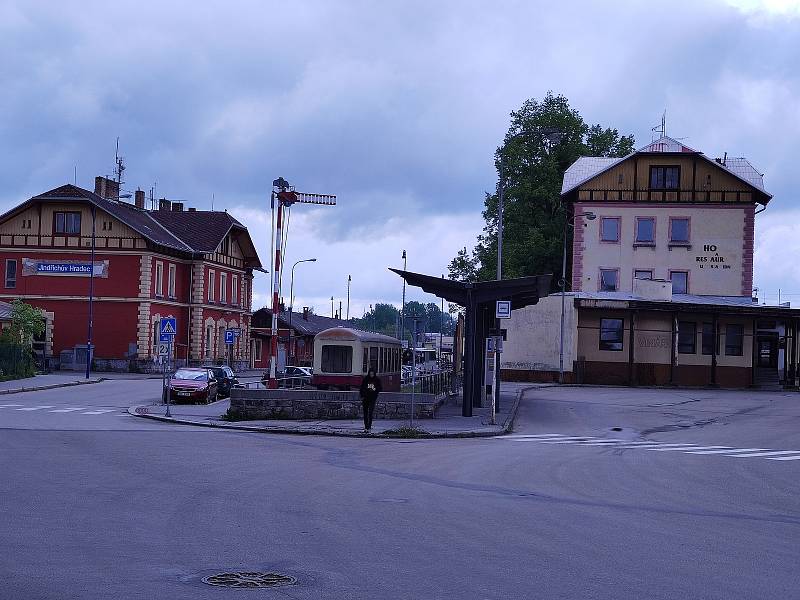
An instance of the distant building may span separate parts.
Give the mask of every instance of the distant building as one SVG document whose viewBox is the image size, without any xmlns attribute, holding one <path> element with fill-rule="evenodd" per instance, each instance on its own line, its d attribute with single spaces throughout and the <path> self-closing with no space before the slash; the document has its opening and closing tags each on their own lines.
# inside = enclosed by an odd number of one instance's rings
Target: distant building
<svg viewBox="0 0 800 600">
<path fill-rule="evenodd" d="M 292 312 L 284 311 L 280 313 L 278 321 L 278 354 L 277 369 L 281 370 L 287 365 L 312 367 L 313 363 L 313 338 L 322 331 L 336 327 L 353 327 L 352 322 L 314 314 L 307 307 L 301 312 Z M 251 366 L 257 369 L 268 369 L 271 343 L 272 312 L 271 308 L 262 308 L 253 313 L 251 332 L 252 355 Z"/>
<path fill-rule="evenodd" d="M 20 298 L 43 311 L 46 319 L 46 334 L 36 343 L 48 363 L 65 368 L 79 368 L 86 363 L 89 310 L 90 279 L 93 286 L 93 330 L 94 362 L 99 369 L 153 370 L 159 339 L 158 323 L 161 317 L 175 317 L 177 326 L 173 349 L 177 364 L 199 364 L 219 362 L 228 357 L 223 334 L 228 327 L 242 330 L 232 350 L 232 363 L 245 366 L 249 361 L 249 336 L 253 270 L 262 266 L 246 227 L 226 212 L 185 210 L 183 204 L 161 199 L 157 210 L 145 210 L 144 192 L 136 191 L 134 204 L 119 200 L 119 187 L 116 181 L 98 177 L 93 192 L 68 184 L 33 197 L 0 217 L 0 259 L 5 276 L 0 299 Z M 94 239 L 94 264 L 90 259 Z"/>
<path fill-rule="evenodd" d="M 564 354 L 565 381 L 642 385 L 715 385 L 737 387 L 760 384 L 767 386 L 797 385 L 799 348 L 797 341 L 800 312 L 784 306 L 762 306 L 753 299 L 754 216 L 765 209 L 772 197 L 764 188 L 762 175 L 744 158 L 713 159 L 669 137 L 663 137 L 623 158 L 581 157 L 565 171 L 561 197 L 574 217 L 571 284 L 565 303 Z M 553 380 L 558 377 L 561 298 L 557 293 L 512 315 L 501 365 L 505 378 L 526 380 Z"/>
</svg>

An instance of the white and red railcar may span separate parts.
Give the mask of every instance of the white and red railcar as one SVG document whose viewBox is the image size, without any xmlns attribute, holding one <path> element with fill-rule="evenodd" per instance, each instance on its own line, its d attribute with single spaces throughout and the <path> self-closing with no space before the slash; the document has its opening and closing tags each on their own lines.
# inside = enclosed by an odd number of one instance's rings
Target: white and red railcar
<svg viewBox="0 0 800 600">
<path fill-rule="evenodd" d="M 381 380 L 384 391 L 399 391 L 401 382 L 402 349 L 401 342 L 397 339 L 389 336 L 342 327 L 326 329 L 314 337 L 314 355 L 312 385 L 320 389 L 357 389 L 371 367 Z"/>
</svg>

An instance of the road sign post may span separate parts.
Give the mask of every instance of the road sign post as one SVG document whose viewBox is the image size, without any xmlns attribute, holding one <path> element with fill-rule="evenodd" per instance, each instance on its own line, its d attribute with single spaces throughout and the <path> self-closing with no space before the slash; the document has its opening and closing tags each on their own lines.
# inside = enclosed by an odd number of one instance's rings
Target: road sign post
<svg viewBox="0 0 800 600">
<path fill-rule="evenodd" d="M 171 365 L 172 345 L 177 331 L 176 318 L 172 317 L 160 318 L 159 329 L 159 334 L 158 355 L 162 361 L 162 395 L 166 405 L 166 409 L 165 416 L 171 417 L 170 408 L 170 392 L 168 388 L 167 377 L 167 373 Z"/>
</svg>

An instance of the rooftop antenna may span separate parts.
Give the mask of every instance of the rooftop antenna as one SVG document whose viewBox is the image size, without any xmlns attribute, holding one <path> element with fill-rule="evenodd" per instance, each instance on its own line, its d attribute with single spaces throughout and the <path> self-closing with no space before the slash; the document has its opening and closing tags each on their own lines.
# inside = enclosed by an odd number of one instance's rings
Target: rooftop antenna
<svg viewBox="0 0 800 600">
<path fill-rule="evenodd" d="M 74 165 L 74 177 L 73 182 L 76 187 L 77 185 L 77 165 Z"/>
<path fill-rule="evenodd" d="M 215 193 L 212 192 L 212 196 L 211 209 L 212 213 L 214 211 Z"/>
<path fill-rule="evenodd" d="M 117 182 L 120 186 L 123 182 L 123 173 L 126 168 L 124 165 L 124 161 L 123 157 L 119 155 L 119 137 L 116 138 L 115 163 L 115 174 Z"/>
<path fill-rule="evenodd" d="M 666 135 L 666 109 L 664 109 L 660 125 L 651 128 L 651 132 L 654 134 L 652 138 L 655 138 L 655 134 L 658 133 L 660 138 L 665 137 Z M 655 139 L 651 140 L 655 142 Z"/>
</svg>

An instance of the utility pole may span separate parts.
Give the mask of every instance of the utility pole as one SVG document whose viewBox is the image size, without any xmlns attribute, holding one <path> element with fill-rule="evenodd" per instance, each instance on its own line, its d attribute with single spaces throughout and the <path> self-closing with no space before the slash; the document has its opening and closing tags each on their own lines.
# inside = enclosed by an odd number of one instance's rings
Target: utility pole
<svg viewBox="0 0 800 600">
<path fill-rule="evenodd" d="M 334 298 L 332 295 L 330 299 L 331 301 L 331 318 L 334 318 L 335 314 L 334 303 Z"/>
<path fill-rule="evenodd" d="M 405 278 L 403 278 L 403 282 L 402 303 L 400 320 L 401 322 L 401 345 L 405 340 L 405 308 L 406 286 Z M 407 255 L 406 250 L 402 250 L 402 257 L 404 264 L 403 270 L 407 272 Z"/>
<path fill-rule="evenodd" d="M 90 376 L 92 357 L 93 333 L 93 306 L 94 284 L 94 265 L 95 255 L 96 233 L 96 207 L 93 205 L 91 209 L 92 221 L 92 240 L 91 247 L 90 270 L 89 292 L 88 315 L 87 355 L 87 360 L 85 378 L 88 380 Z"/>
<path fill-rule="evenodd" d="M 273 302 L 272 317 L 269 378 L 267 388 L 272 389 L 277 388 L 278 329 L 278 321 L 280 313 L 279 297 L 281 277 L 281 251 L 283 243 L 283 218 L 284 208 L 288 208 L 297 203 L 336 205 L 336 196 L 323 194 L 308 194 L 296 192 L 283 177 L 273 180 L 273 190 L 271 196 L 271 200 L 273 208 L 277 199 L 277 217 L 275 223 L 275 244 L 274 248 L 275 260 L 273 278 Z"/>
</svg>

